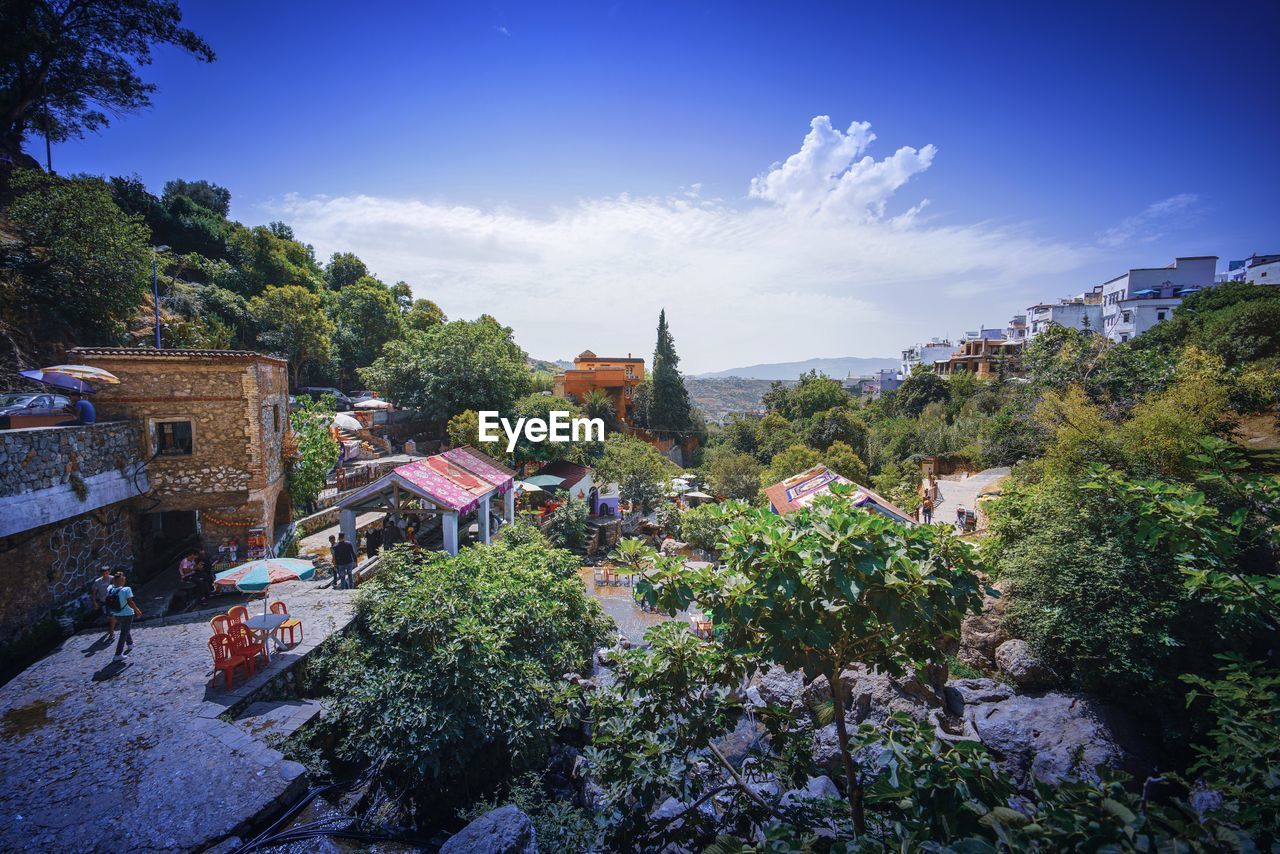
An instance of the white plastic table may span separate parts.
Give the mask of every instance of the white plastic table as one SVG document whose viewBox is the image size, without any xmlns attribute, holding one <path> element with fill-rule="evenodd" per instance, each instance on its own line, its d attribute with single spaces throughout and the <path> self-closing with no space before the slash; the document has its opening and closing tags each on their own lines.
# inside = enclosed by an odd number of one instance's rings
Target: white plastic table
<svg viewBox="0 0 1280 854">
<path fill-rule="evenodd" d="M 270 639 L 280 650 L 286 647 L 274 633 L 289 618 L 289 614 L 280 614 L 270 613 L 252 616 L 245 621 L 245 625 L 264 641 L 264 649 L 269 649 L 265 644 L 265 640 Z"/>
</svg>

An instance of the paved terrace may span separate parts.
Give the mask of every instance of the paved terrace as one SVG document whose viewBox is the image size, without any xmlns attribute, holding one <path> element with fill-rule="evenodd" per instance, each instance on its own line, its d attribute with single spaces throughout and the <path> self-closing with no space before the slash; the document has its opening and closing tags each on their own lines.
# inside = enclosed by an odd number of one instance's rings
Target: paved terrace
<svg viewBox="0 0 1280 854">
<path fill-rule="evenodd" d="M 260 813 L 295 798 L 304 788 L 303 768 L 260 740 L 270 733 L 289 733 L 317 711 L 315 703 L 255 702 L 235 724 L 220 718 L 351 621 L 354 591 L 327 590 L 312 582 L 292 582 L 271 588 L 303 622 L 306 640 L 295 648 L 272 656 L 271 664 L 227 693 L 221 676 L 211 688 L 208 611 L 140 622 L 133 630 L 135 649 L 126 665 L 114 665 L 101 631 L 77 634 L 0 690 L 0 850 L 83 851 L 177 851 L 203 847 L 240 832 Z"/>
</svg>

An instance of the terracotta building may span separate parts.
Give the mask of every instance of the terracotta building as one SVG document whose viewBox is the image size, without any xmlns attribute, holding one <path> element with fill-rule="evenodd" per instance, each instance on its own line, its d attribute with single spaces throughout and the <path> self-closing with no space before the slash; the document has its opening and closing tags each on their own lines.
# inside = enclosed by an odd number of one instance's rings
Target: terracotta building
<svg viewBox="0 0 1280 854">
<path fill-rule="evenodd" d="M 644 359 L 628 357 L 600 357 L 588 350 L 575 357 L 573 368 L 567 369 L 555 377 L 554 390 L 556 395 L 581 401 L 588 392 L 597 389 L 605 391 L 613 399 L 616 417 L 624 424 L 630 424 L 635 388 L 644 380 Z"/>
<path fill-rule="evenodd" d="M 282 452 L 288 425 L 288 373 L 285 359 L 244 351 L 156 350 L 116 348 L 75 348 L 70 359 L 112 372 L 121 384 L 103 387 L 94 397 L 99 419 L 130 421 L 138 426 L 150 487 L 138 521 L 143 545 L 179 542 L 198 533 L 205 544 L 214 547 L 234 536 L 248 549 L 273 544 L 276 528 L 287 523 L 290 515 Z"/>
</svg>

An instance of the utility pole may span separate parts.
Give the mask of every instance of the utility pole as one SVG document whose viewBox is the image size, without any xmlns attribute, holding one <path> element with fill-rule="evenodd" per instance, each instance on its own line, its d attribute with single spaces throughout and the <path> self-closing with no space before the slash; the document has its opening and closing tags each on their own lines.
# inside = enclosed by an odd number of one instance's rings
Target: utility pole
<svg viewBox="0 0 1280 854">
<path fill-rule="evenodd" d="M 155 348 L 158 350 L 162 349 L 161 340 L 161 330 L 160 307 L 158 291 L 158 253 L 170 249 L 166 244 L 158 247 L 153 246 L 153 296 Z"/>
</svg>

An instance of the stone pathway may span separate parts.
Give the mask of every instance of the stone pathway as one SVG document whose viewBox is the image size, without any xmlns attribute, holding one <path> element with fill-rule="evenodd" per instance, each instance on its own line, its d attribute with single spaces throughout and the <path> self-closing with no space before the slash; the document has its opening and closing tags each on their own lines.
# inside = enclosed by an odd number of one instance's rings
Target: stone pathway
<svg viewBox="0 0 1280 854">
<path fill-rule="evenodd" d="M 934 512 L 934 522 L 954 523 L 956 507 L 962 507 L 968 511 L 977 511 L 976 501 L 982 491 L 1011 472 L 1010 467 L 994 467 L 961 479 L 941 478 L 937 480 L 939 499 Z"/>
<path fill-rule="evenodd" d="M 295 648 L 278 654 L 250 680 L 237 681 L 234 692 L 225 691 L 222 676 L 212 685 L 207 611 L 141 622 L 134 629 L 135 652 L 124 666 L 110 663 L 115 648 L 108 648 L 99 632 L 78 634 L 0 689 L 0 850 L 85 851 L 178 851 L 205 847 L 245 830 L 245 825 L 265 810 L 293 799 L 305 789 L 304 768 L 263 743 L 267 733 L 290 731 L 315 712 L 315 707 L 285 702 L 249 705 L 250 718 L 232 723 L 219 717 L 289 668 L 352 619 L 354 591 L 327 590 L 312 582 L 293 582 L 272 587 L 272 597 L 286 601 L 292 615 L 302 619 L 306 639 Z"/>
</svg>

